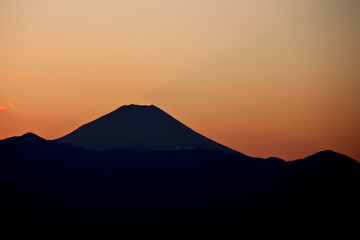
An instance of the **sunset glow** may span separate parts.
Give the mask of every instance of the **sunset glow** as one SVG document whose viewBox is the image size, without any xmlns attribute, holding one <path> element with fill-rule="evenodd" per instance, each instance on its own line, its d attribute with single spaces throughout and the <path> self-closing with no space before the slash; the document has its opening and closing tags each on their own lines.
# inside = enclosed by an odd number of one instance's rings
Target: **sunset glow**
<svg viewBox="0 0 360 240">
<path fill-rule="evenodd" d="M 8 105 L 10 106 L 12 110 L 16 111 L 16 109 L 13 103 L 9 100 L 7 100 Z"/>
<path fill-rule="evenodd" d="M 360 160 L 360 27 L 360 1 L 348 0 L 270 0 L 266 1 L 236 0 L 186 0 L 180 1 L 158 0 L 74 0 L 52 1 L 2 0 L 0 4 L 0 113 L 0 139 L 31 132 L 47 139 L 59 138 L 80 126 L 114 110 L 124 104 L 154 104 L 196 131 L 207 137 L 250 156 L 261 157 L 275 156 L 290 160 L 301 158 L 322 150 L 330 149 Z"/>
</svg>

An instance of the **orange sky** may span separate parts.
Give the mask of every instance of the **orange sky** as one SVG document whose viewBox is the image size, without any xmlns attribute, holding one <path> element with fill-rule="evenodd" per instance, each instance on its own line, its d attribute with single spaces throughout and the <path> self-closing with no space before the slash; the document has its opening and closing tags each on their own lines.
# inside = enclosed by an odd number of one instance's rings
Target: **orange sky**
<svg viewBox="0 0 360 240">
<path fill-rule="evenodd" d="M 266 157 L 275 156 L 291 160 L 303 157 L 325 149 L 331 149 L 360 160 L 360 14 L 360 2 L 356 0 L 270 0 L 266 1 L 238 0 L 184 0 L 180 1 L 160 0 L 1 0 L 0 5 L 0 139 L 31 131 L 47 139 L 53 139 L 64 135 L 81 125 L 105 114 L 124 104 L 154 104 L 203 135 L 251 156 Z"/>
</svg>

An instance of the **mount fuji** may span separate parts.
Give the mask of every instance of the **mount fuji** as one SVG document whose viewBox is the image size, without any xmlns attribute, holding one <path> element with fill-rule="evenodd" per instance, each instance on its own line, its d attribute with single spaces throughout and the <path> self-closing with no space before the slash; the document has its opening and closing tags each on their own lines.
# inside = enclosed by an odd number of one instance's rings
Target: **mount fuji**
<svg viewBox="0 0 360 240">
<path fill-rule="evenodd" d="M 231 153 L 243 157 L 247 156 L 209 139 L 194 131 L 154 105 L 147 106 L 131 104 L 133 105 L 125 105 L 110 113 L 80 127 L 76 130 L 67 135 L 55 140 L 58 143 L 68 143 L 75 146 L 93 150 L 106 151 L 112 149 L 117 149 L 139 151 L 166 151 L 190 149 L 215 150 L 219 150 L 227 153 Z"/>
</svg>

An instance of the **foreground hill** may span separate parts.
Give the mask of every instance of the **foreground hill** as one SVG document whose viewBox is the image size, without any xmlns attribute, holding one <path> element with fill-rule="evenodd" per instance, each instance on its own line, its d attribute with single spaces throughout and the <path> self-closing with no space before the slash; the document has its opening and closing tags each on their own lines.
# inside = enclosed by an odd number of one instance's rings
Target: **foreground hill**
<svg viewBox="0 0 360 240">
<path fill-rule="evenodd" d="M 267 227 L 294 226 L 301 224 L 318 227 L 320 223 L 328 226 L 339 226 L 345 222 L 349 224 L 359 216 L 359 197 L 357 193 L 360 185 L 360 166 L 356 161 L 338 153 L 327 151 L 321 152 L 304 159 L 291 162 L 285 162 L 279 159 L 252 159 L 222 152 L 195 149 L 191 150 L 157 151 L 128 151 L 114 150 L 101 152 L 89 150 L 45 140 L 30 133 L 20 137 L 16 137 L 0 141 L 1 159 L 0 163 L 1 209 L 4 229 L 46 229 L 54 231 L 63 231 L 71 229 L 142 230 L 187 230 L 216 229 L 236 232 Z"/>
</svg>

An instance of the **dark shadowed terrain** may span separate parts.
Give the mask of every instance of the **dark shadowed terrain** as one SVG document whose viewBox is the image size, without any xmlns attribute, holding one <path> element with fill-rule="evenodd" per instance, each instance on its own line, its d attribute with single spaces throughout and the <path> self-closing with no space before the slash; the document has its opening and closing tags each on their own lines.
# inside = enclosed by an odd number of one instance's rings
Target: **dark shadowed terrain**
<svg viewBox="0 0 360 240">
<path fill-rule="evenodd" d="M 244 231 L 250 228 L 304 224 L 309 227 L 319 225 L 339 226 L 344 223 L 355 223 L 359 213 L 359 202 L 360 164 L 344 155 L 329 151 L 320 152 L 305 159 L 289 162 L 285 162 L 279 159 L 249 159 L 219 151 L 193 150 L 138 152 L 115 150 L 102 152 L 83 149 L 66 144 L 62 145 L 41 138 L 31 133 L 21 136 L 0 141 L 1 160 L 0 165 L 1 203 L 1 217 L 7 229 L 40 229 L 71 230 L 78 229 L 116 231 L 121 230 L 195 230 Z"/>
<path fill-rule="evenodd" d="M 0 189 L 2 229 L 12 232 L 34 231 L 56 233 L 66 233 L 74 231 L 90 234 L 95 231 L 114 233 L 153 231 L 180 233 L 198 232 L 204 236 L 210 232 L 231 233 L 240 236 L 244 234 L 266 235 L 270 232 L 291 232 L 292 236 L 315 231 L 330 235 L 333 231 L 350 232 L 358 228 L 359 210 L 360 163 L 348 157 L 331 151 L 323 151 L 303 159 L 289 162 L 276 158 L 262 159 L 249 157 L 217 143 L 195 132 L 154 106 L 140 106 L 130 105 L 121 108 L 80 128 L 72 133 L 55 141 L 49 141 L 30 133 L 0 141 Z"/>
</svg>

